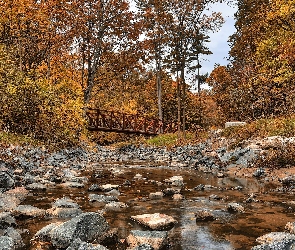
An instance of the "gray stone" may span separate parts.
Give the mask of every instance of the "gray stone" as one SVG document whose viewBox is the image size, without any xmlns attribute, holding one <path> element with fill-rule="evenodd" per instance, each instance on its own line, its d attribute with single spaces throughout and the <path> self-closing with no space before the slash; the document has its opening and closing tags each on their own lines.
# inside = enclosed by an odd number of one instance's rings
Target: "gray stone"
<svg viewBox="0 0 295 250">
<path fill-rule="evenodd" d="M 29 205 L 18 205 L 12 212 L 12 214 L 17 217 L 19 216 L 30 217 L 37 217 L 44 216 L 46 211 L 44 209 L 40 209 L 36 207 Z"/>
<path fill-rule="evenodd" d="M 55 228 L 61 224 L 61 222 L 56 222 L 58 223 L 52 223 L 44 227 L 37 232 L 34 236 L 33 240 L 36 240 L 45 242 L 49 242 L 51 241 L 50 232 Z"/>
<path fill-rule="evenodd" d="M 83 211 L 79 208 L 74 208 L 58 207 L 54 207 L 50 209 L 47 209 L 46 211 L 46 215 L 52 217 L 64 218 L 68 218 L 75 217 L 81 214 L 82 214 Z"/>
<path fill-rule="evenodd" d="M 15 249 L 14 244 L 14 242 L 12 238 L 7 236 L 0 236 L 0 250 L 13 250 Z"/>
<path fill-rule="evenodd" d="M 237 203 L 233 202 L 234 203 L 230 203 L 227 205 L 227 209 L 229 212 L 233 212 L 244 213 L 244 207 Z"/>
<path fill-rule="evenodd" d="M 10 212 L 3 212 L 1 213 L 0 214 L 0 229 L 4 229 L 8 227 L 14 226 L 16 225 L 16 221 L 14 217 L 12 216 Z"/>
<path fill-rule="evenodd" d="M 262 236 L 256 239 L 256 241 L 261 245 L 258 245 L 252 248 L 252 250 L 295 250 L 295 235 L 293 234 L 282 232 L 272 232 L 270 233 Z"/>
<path fill-rule="evenodd" d="M 93 244 L 81 241 L 81 239 L 77 239 L 65 250 L 107 250 L 107 248 L 101 245 L 95 244 L 95 245 Z"/>
<path fill-rule="evenodd" d="M 79 205 L 75 202 L 69 198 L 65 197 L 58 199 L 52 204 L 52 207 L 59 208 L 79 208 Z"/>
<path fill-rule="evenodd" d="M 11 188 L 13 187 L 15 183 L 14 179 L 12 175 L 9 171 L 0 171 L 0 188 Z"/>
<path fill-rule="evenodd" d="M 97 213 L 90 212 L 88 213 L 84 213 L 70 220 L 59 225 L 51 230 L 49 234 L 53 246 L 60 248 L 65 248 L 69 246 L 74 240 L 79 238 L 83 241 L 93 241 L 97 239 L 105 233 L 110 228 L 104 217 Z"/>
<path fill-rule="evenodd" d="M 183 177 L 181 176 L 172 176 L 171 178 L 167 179 L 166 179 L 163 181 L 171 185 L 180 187 L 184 185 L 183 181 Z"/>
<path fill-rule="evenodd" d="M 114 201 L 118 201 L 118 198 L 114 196 L 109 196 L 94 194 L 89 194 L 89 201 L 92 202 L 104 203 L 108 203 Z"/>
<path fill-rule="evenodd" d="M 130 248 L 141 249 L 153 249 L 157 250 L 163 248 L 168 242 L 168 233 L 165 231 L 148 231 L 132 230 L 126 240 L 128 245 Z"/>
<path fill-rule="evenodd" d="M 164 195 L 164 193 L 162 192 L 154 192 L 156 193 L 151 193 L 149 194 L 149 198 L 152 200 L 162 199 Z"/>
<path fill-rule="evenodd" d="M 24 244 L 21 236 L 19 232 L 15 229 L 11 227 L 9 227 L 2 231 L 3 235 L 3 236 L 7 236 L 11 238 L 13 241 L 13 243 L 16 248 L 20 248 L 20 247 L 24 246 Z"/>
<path fill-rule="evenodd" d="M 208 211 L 204 209 L 200 209 L 202 210 L 199 210 L 195 213 L 196 221 L 203 221 L 201 222 L 214 221 L 215 219 L 215 217 L 211 211 Z"/>
<path fill-rule="evenodd" d="M 121 210 L 129 207 L 128 205 L 122 202 L 117 202 L 113 201 L 111 202 L 106 204 L 105 207 L 106 210 L 119 211 Z"/>
<path fill-rule="evenodd" d="M 40 190 L 44 191 L 48 188 L 46 186 L 40 183 L 33 183 L 28 185 L 27 184 L 26 189 L 31 190 Z"/>
</svg>

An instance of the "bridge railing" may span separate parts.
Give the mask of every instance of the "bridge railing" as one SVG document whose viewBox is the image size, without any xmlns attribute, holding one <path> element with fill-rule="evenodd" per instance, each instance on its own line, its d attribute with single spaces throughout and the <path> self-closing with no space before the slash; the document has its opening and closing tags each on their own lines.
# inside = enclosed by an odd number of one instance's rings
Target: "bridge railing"
<svg viewBox="0 0 295 250">
<path fill-rule="evenodd" d="M 152 134 L 159 134 L 163 129 L 163 123 L 158 119 L 152 119 L 142 116 L 112 111 L 97 109 L 93 108 L 89 108 L 85 111 L 89 121 L 88 129 L 94 131 L 120 132 L 129 133 Z"/>
</svg>

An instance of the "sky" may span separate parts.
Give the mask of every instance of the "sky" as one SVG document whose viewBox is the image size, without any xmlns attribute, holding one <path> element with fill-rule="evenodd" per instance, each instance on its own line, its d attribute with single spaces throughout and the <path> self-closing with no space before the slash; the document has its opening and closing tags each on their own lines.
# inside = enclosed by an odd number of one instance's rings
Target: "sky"
<svg viewBox="0 0 295 250">
<path fill-rule="evenodd" d="M 225 20 L 225 22 L 219 32 L 209 34 L 210 38 L 210 43 L 206 44 L 213 54 L 202 57 L 204 58 L 200 63 L 202 67 L 200 70 L 200 74 L 204 74 L 208 73 L 210 74 L 213 69 L 215 64 L 225 65 L 229 64 L 228 63 L 227 59 L 229 50 L 230 50 L 228 40 L 230 35 L 232 35 L 235 31 L 234 23 L 235 25 L 234 15 L 237 9 L 236 6 L 231 7 L 224 3 L 215 3 L 212 10 L 216 11 L 221 12 Z"/>
</svg>

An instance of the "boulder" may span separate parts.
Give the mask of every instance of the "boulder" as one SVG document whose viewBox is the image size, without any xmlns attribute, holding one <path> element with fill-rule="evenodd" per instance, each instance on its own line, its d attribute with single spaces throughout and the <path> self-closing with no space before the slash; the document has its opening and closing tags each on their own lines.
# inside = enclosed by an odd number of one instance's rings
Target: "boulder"
<svg viewBox="0 0 295 250">
<path fill-rule="evenodd" d="M 266 234 L 256 239 L 256 240 L 260 245 L 253 247 L 252 250 L 288 250 L 295 249 L 295 235 L 293 234 L 282 232 L 273 232 Z"/>
<path fill-rule="evenodd" d="M 162 249 L 168 242 L 168 233 L 165 231 L 148 231 L 132 230 L 126 240 L 129 247 L 133 249 L 133 248 L 140 249 L 156 249 L 154 250 Z"/>
<path fill-rule="evenodd" d="M 144 214 L 135 216 L 131 216 L 131 219 L 142 225 L 147 227 L 153 230 L 160 230 L 168 228 L 174 226 L 177 222 L 173 217 L 163 214 L 157 213 L 153 213 L 155 214 Z"/>
<path fill-rule="evenodd" d="M 14 242 L 12 238 L 8 236 L 0 236 L 0 250 L 13 250 L 15 249 L 14 244 Z"/>
<path fill-rule="evenodd" d="M 215 217 L 211 211 L 208 211 L 204 209 L 200 209 L 202 210 L 199 210 L 195 213 L 196 221 L 203 221 L 201 222 L 214 221 L 215 219 Z"/>
<path fill-rule="evenodd" d="M 155 200 L 162 199 L 163 198 L 164 194 L 163 192 L 154 192 L 156 193 L 151 193 L 150 192 L 149 197 L 151 200 Z"/>
<path fill-rule="evenodd" d="M 7 236 L 12 239 L 14 247 L 18 249 L 19 248 L 24 246 L 24 244 L 21 236 L 19 232 L 15 229 L 11 227 L 10 227 L 6 228 L 6 229 L 2 231 L 2 236 Z"/>
<path fill-rule="evenodd" d="M 118 198 L 114 196 L 109 196 L 94 194 L 89 194 L 89 196 L 88 197 L 90 202 L 104 203 L 108 203 L 114 201 L 118 201 Z"/>
<path fill-rule="evenodd" d="M 106 210 L 119 211 L 121 210 L 129 207 L 128 205 L 122 202 L 117 202 L 113 201 L 111 202 L 106 204 L 105 207 Z"/>
<path fill-rule="evenodd" d="M 77 239 L 65 250 L 87 250 L 85 249 L 90 250 L 107 250 L 107 248 L 101 245 L 97 244 L 93 244 L 81 241 L 81 239 Z"/>
<path fill-rule="evenodd" d="M 184 185 L 183 181 L 183 177 L 181 176 L 172 176 L 171 178 L 167 179 L 166 179 L 163 181 L 173 186 L 177 186 L 180 187 Z"/>
<path fill-rule="evenodd" d="M 59 248 L 65 248 L 69 246 L 74 240 L 79 239 L 84 242 L 97 240 L 109 230 L 109 226 L 104 217 L 97 213 L 91 212 L 87 212 L 89 213 L 84 213 L 70 220 L 60 224 L 51 224 L 42 229 L 36 233 L 35 238 L 49 239 L 54 247 Z"/>
<path fill-rule="evenodd" d="M 17 217 L 37 217 L 44 216 L 46 211 L 44 209 L 40 209 L 36 207 L 29 205 L 20 205 L 13 209 L 12 214 Z"/>
<path fill-rule="evenodd" d="M 233 212 L 244 213 L 244 207 L 241 205 L 237 203 L 233 202 L 234 203 L 230 203 L 227 205 L 227 209 L 229 212 Z"/>
<path fill-rule="evenodd" d="M 0 188 L 12 188 L 14 186 L 15 182 L 12 174 L 8 171 L 0 171 Z"/>
<path fill-rule="evenodd" d="M 0 214 L 0 229 L 5 229 L 9 227 L 14 226 L 16 225 L 16 221 L 14 217 L 12 216 L 10 212 L 3 212 L 1 213 Z"/>
</svg>

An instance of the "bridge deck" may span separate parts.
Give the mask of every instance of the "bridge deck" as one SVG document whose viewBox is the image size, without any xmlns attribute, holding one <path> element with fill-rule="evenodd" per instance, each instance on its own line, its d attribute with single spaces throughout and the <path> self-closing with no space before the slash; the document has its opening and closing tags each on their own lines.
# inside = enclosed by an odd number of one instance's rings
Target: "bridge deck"
<svg viewBox="0 0 295 250">
<path fill-rule="evenodd" d="M 89 108 L 86 112 L 87 117 L 89 122 L 88 129 L 91 131 L 102 131 L 109 132 L 126 133 L 130 133 L 150 135 L 155 135 L 160 134 L 163 129 L 163 123 L 158 119 L 152 119 L 145 117 L 137 115 L 123 113 L 111 111 L 96 109 Z"/>
</svg>

